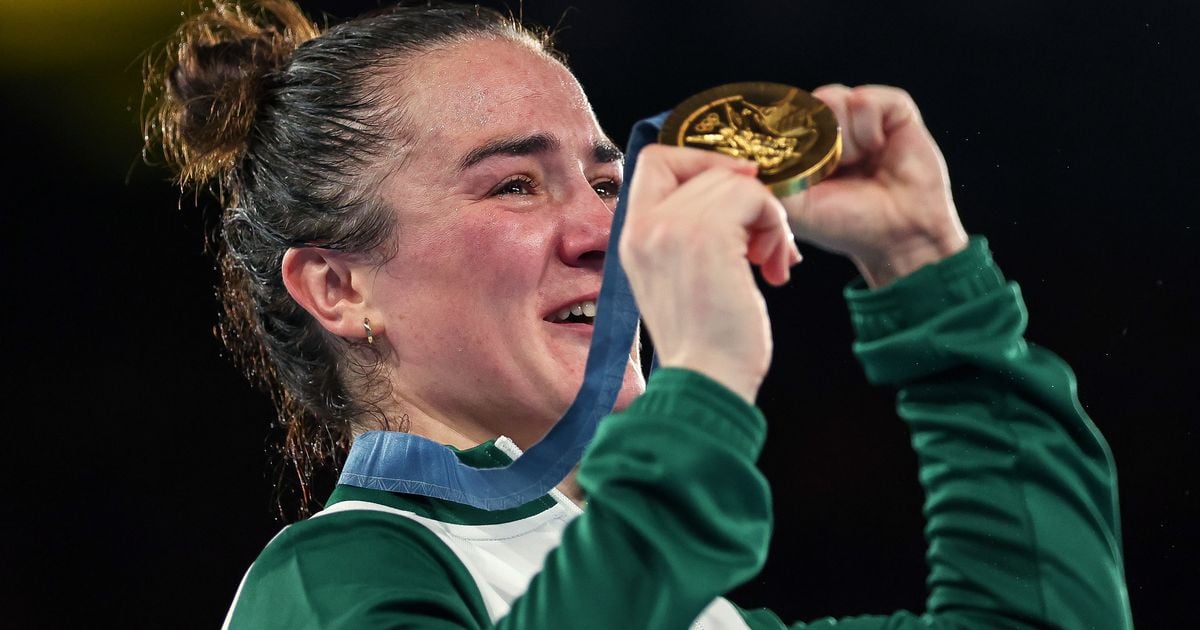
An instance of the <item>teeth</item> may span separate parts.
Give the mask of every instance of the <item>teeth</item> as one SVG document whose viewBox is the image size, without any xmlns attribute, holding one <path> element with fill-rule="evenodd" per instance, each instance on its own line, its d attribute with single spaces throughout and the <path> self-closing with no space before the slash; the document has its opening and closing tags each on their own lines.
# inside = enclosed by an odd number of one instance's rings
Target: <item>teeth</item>
<svg viewBox="0 0 1200 630">
<path fill-rule="evenodd" d="M 578 316 L 595 317 L 597 309 L 595 301 L 588 300 L 563 309 L 547 317 L 548 321 L 560 321 L 568 319 L 571 315 Z"/>
</svg>

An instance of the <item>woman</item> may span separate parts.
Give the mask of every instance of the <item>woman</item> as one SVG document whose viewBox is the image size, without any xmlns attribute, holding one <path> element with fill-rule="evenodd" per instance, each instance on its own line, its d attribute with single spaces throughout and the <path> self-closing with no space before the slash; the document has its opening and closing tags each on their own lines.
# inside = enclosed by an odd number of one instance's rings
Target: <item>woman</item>
<svg viewBox="0 0 1200 630">
<path fill-rule="evenodd" d="M 493 513 L 442 500 L 340 485 L 320 513 L 276 535 L 249 570 L 226 619 L 227 627 L 364 627 L 783 628 L 770 611 L 742 611 L 719 596 L 754 575 L 763 563 L 770 533 L 770 492 L 753 464 L 765 437 L 765 421 L 751 405 L 772 358 L 769 322 L 746 259 L 772 284 L 784 284 L 799 257 L 792 235 L 851 257 L 865 279 L 846 290 L 858 338 L 856 351 L 872 381 L 901 387 L 899 414 L 911 424 L 927 497 L 931 596 L 927 613 L 842 620 L 848 627 L 1128 627 L 1112 467 L 1107 447 L 1075 400 L 1073 377 L 1061 359 L 1022 340 L 1025 314 L 1016 285 L 1004 283 L 981 238 L 969 239 L 958 221 L 941 156 L 908 96 L 894 88 L 829 86 L 816 92 L 837 113 L 846 135 L 843 165 L 835 178 L 781 204 L 756 180 L 753 165 L 710 153 L 655 146 L 643 151 L 631 186 L 621 256 L 663 364 L 646 385 L 632 351 L 616 412 L 605 420 L 574 477 L 536 502 Z M 439 441 L 474 466 L 504 465 L 547 432 L 579 389 L 620 176 L 621 156 L 601 131 L 577 82 L 538 38 L 485 9 L 451 6 L 395 8 L 318 32 L 290 2 L 263 2 L 259 11 L 221 5 L 185 24 L 167 66 L 156 128 L 184 183 L 215 186 L 225 208 L 221 256 L 226 341 L 240 350 L 251 373 L 273 387 L 300 473 L 365 429 L 405 430 Z"/>
</svg>

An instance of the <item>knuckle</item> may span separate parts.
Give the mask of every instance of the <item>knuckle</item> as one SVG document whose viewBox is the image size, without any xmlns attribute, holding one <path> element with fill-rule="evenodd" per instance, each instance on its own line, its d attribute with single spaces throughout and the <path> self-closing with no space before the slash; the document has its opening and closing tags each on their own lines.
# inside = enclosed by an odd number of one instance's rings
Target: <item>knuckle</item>
<svg viewBox="0 0 1200 630">
<path fill-rule="evenodd" d="M 651 257 L 655 252 L 665 248 L 667 236 L 672 232 L 660 223 L 650 222 L 643 220 L 631 224 L 627 224 L 622 233 L 618 248 L 619 254 L 622 259 L 636 263 L 643 263 Z"/>
<path fill-rule="evenodd" d="M 665 161 L 670 153 L 669 147 L 659 144 L 649 144 L 642 149 L 638 157 L 639 160 L 647 159 L 653 162 L 660 162 Z"/>
<path fill-rule="evenodd" d="M 635 260 L 638 256 L 632 235 L 627 233 L 623 233 L 618 246 L 618 255 L 622 260 L 627 262 Z"/>
<path fill-rule="evenodd" d="M 756 177 L 750 176 L 740 176 L 735 179 L 732 185 L 733 192 L 743 199 L 748 200 L 761 200 L 767 193 L 767 189 Z"/>
<path fill-rule="evenodd" d="M 917 109 L 915 101 L 912 96 L 907 90 L 897 87 L 889 87 L 888 90 L 893 94 L 897 101 L 901 103 L 903 107 L 915 113 Z"/>
<path fill-rule="evenodd" d="M 642 148 L 641 152 L 639 157 L 655 157 L 661 153 L 662 145 L 651 143 Z"/>
<path fill-rule="evenodd" d="M 644 243 L 644 239 L 639 238 L 635 235 L 623 235 L 620 243 L 618 247 L 619 255 L 621 259 L 627 267 L 638 267 L 642 265 L 646 259 L 647 253 Z"/>
<path fill-rule="evenodd" d="M 893 98 L 905 108 L 914 112 L 916 111 L 916 104 L 911 94 L 906 90 L 902 88 L 894 86 L 882 86 L 885 91 L 891 94 Z"/>
<path fill-rule="evenodd" d="M 814 94 L 818 93 L 832 95 L 843 95 L 850 91 L 850 88 L 844 84 L 838 83 L 831 83 L 819 87 L 814 90 Z"/>
</svg>

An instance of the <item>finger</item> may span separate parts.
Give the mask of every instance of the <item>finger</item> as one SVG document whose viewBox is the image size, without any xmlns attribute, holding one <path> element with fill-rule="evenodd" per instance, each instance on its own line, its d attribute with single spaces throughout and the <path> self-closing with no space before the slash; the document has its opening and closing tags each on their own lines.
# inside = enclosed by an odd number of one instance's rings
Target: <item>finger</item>
<svg viewBox="0 0 1200 630">
<path fill-rule="evenodd" d="M 766 189 L 755 177 L 726 169 L 714 167 L 699 173 L 681 184 L 659 203 L 647 206 L 647 216 L 654 216 L 656 220 L 668 222 L 677 225 L 711 223 L 721 224 L 744 223 L 745 206 L 752 206 L 758 203 L 757 199 Z"/>
<path fill-rule="evenodd" d="M 669 221 L 679 229 L 691 229 L 700 234 L 710 243 L 720 240 L 736 239 L 742 247 L 742 254 L 756 264 L 766 263 L 776 256 L 777 243 L 792 237 L 782 205 L 759 180 L 753 177 L 719 169 L 713 169 L 691 179 L 655 209 L 657 220 Z"/>
<path fill-rule="evenodd" d="M 758 220 L 754 222 L 750 236 L 752 243 L 762 250 L 766 250 L 766 255 L 760 257 L 758 262 L 764 278 L 769 283 L 776 286 L 784 284 L 790 279 L 790 267 L 801 259 L 794 237 L 788 225 L 786 211 L 778 199 L 770 196 L 764 201 Z"/>
<path fill-rule="evenodd" d="M 685 147 L 673 147 L 662 145 L 651 145 L 644 148 L 639 155 L 630 190 L 630 204 L 640 207 L 656 205 L 687 181 L 710 169 L 719 168 L 753 176 L 757 171 L 757 163 L 732 157 L 715 152 Z"/>
<path fill-rule="evenodd" d="M 668 222 L 680 229 L 689 224 L 713 240 L 739 235 L 746 256 L 756 263 L 768 262 L 777 255 L 776 250 L 783 244 L 781 259 L 788 265 L 798 254 L 783 205 L 756 177 L 715 168 L 699 174 L 683 184 L 652 210 L 655 220 Z M 795 254 L 788 251 L 789 246 Z"/>
<path fill-rule="evenodd" d="M 777 233 L 773 232 L 768 234 L 761 234 L 754 241 L 760 250 L 770 248 L 769 253 L 758 263 L 765 281 L 775 286 L 780 286 L 789 282 L 791 266 L 797 262 L 800 256 L 794 242 L 778 237 Z"/>
<path fill-rule="evenodd" d="M 654 208 L 657 213 L 674 213 L 691 220 L 698 220 L 706 222 L 737 223 L 747 228 L 757 215 L 758 207 L 772 197 L 769 190 L 754 175 L 722 168 L 711 168 L 682 183 Z"/>
<path fill-rule="evenodd" d="M 878 109 L 882 120 L 882 124 L 885 134 L 889 134 L 898 127 L 913 122 L 921 123 L 920 113 L 913 99 L 905 90 L 891 86 L 879 85 L 863 85 L 852 90 L 851 101 L 859 99 L 871 101 Z"/>
<path fill-rule="evenodd" d="M 826 104 L 834 114 L 842 131 L 842 154 L 840 160 L 840 164 L 851 165 L 855 164 L 860 160 L 861 152 L 856 142 L 848 131 L 850 124 L 850 113 L 847 101 L 851 92 L 849 87 L 839 84 L 831 84 L 820 87 L 813 91 L 813 95 Z"/>
<path fill-rule="evenodd" d="M 775 285 L 778 286 L 787 283 L 790 279 L 791 271 L 791 267 L 799 263 L 803 258 L 799 250 L 796 242 L 796 238 L 790 227 L 790 222 L 787 217 L 786 208 L 779 204 L 784 211 L 783 220 L 787 227 L 786 234 L 781 240 L 778 250 L 777 264 L 782 273 L 781 281 Z"/>
<path fill-rule="evenodd" d="M 790 278 L 790 270 L 794 246 L 781 239 L 773 239 L 774 249 L 771 256 L 764 264 L 760 265 L 763 277 L 770 285 L 779 286 L 785 284 Z"/>
<path fill-rule="evenodd" d="M 750 262 L 756 265 L 765 265 L 774 258 L 779 247 L 779 239 L 775 238 L 769 238 L 765 236 L 757 237 L 752 235 L 748 244 L 747 257 Z"/>
<path fill-rule="evenodd" d="M 855 165 L 881 149 L 887 143 L 887 137 L 899 129 L 914 122 L 920 123 L 920 115 L 910 95 L 902 89 L 881 85 L 867 85 L 851 88 L 838 84 L 817 87 L 813 94 L 827 104 L 835 114 L 842 129 L 843 151 L 840 164 L 846 166 Z"/>
<path fill-rule="evenodd" d="M 789 226 L 798 239 L 807 242 L 814 242 L 814 236 L 826 233 L 829 229 L 825 224 L 831 219 L 836 220 L 845 219 L 850 213 L 840 211 L 837 198 L 845 198 L 847 188 L 855 185 L 843 179 L 833 178 L 824 180 L 809 188 L 788 197 L 783 200 L 788 216 Z"/>
<path fill-rule="evenodd" d="M 782 237 L 775 231 L 766 234 L 752 235 L 749 243 L 747 256 L 751 263 L 763 266 L 771 266 L 781 269 L 789 268 L 801 261 L 802 257 L 792 237 L 786 236 Z"/>
<path fill-rule="evenodd" d="M 888 86 L 868 85 L 854 88 L 847 97 L 846 101 L 850 117 L 848 135 L 860 152 L 860 159 L 876 154 L 888 144 L 891 137 L 912 129 L 914 124 L 920 128 L 920 115 L 911 97 L 903 90 Z"/>
<path fill-rule="evenodd" d="M 849 112 L 849 119 L 846 131 L 860 152 L 861 156 L 872 155 L 878 152 L 884 146 L 886 139 L 884 132 L 882 104 L 879 100 L 860 90 L 851 92 L 846 101 Z"/>
<path fill-rule="evenodd" d="M 787 213 L 789 226 L 795 234 L 803 236 L 803 227 L 806 223 L 807 217 L 810 211 L 812 194 L 811 189 L 806 189 L 788 196 L 781 200 Z M 822 185 L 819 182 L 817 186 Z"/>
</svg>

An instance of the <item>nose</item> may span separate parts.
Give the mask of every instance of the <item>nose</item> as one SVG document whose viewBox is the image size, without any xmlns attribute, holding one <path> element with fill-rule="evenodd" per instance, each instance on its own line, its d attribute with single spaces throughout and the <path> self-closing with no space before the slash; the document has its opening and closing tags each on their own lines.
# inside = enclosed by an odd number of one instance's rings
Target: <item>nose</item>
<svg viewBox="0 0 1200 630">
<path fill-rule="evenodd" d="M 613 215 L 613 209 L 587 184 L 584 188 L 574 196 L 574 200 L 564 212 L 563 227 L 559 247 L 560 258 L 567 266 L 601 270 L 608 245 Z"/>
</svg>

